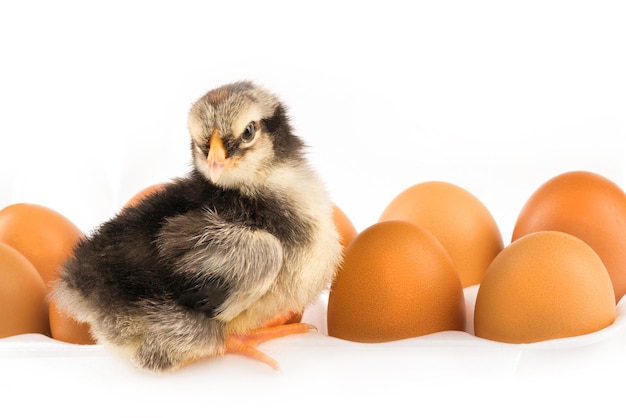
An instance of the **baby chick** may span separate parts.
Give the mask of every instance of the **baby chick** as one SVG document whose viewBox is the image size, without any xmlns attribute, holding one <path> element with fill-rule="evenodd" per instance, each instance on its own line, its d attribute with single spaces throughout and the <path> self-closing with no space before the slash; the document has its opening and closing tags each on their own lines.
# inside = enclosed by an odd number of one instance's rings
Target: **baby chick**
<svg viewBox="0 0 626 418">
<path fill-rule="evenodd" d="M 332 203 L 323 183 L 305 159 L 303 141 L 292 132 L 285 108 L 275 95 L 247 81 L 222 86 L 208 92 L 193 105 L 189 114 L 188 127 L 191 136 L 192 168 L 186 176 L 173 180 L 163 189 L 148 196 L 134 206 L 125 208 L 80 242 L 63 268 L 52 295 L 58 305 L 78 320 L 89 323 L 96 341 L 127 353 L 140 367 L 158 372 L 172 370 L 199 359 L 235 352 L 257 358 L 276 368 L 277 362 L 255 349 L 259 342 L 279 336 L 308 331 L 310 326 L 300 323 L 283 325 L 290 313 L 300 312 L 315 301 L 330 284 L 341 261 L 341 246 L 332 216 Z"/>
</svg>

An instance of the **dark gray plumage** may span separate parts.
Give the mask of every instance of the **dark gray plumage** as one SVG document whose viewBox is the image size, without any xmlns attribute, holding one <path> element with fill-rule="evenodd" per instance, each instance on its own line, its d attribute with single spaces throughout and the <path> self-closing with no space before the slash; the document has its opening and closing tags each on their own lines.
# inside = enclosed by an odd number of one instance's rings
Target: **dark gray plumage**
<svg viewBox="0 0 626 418">
<path fill-rule="evenodd" d="M 58 305 L 81 321 L 88 322 L 97 341 L 124 351 L 141 367 L 156 371 L 170 370 L 200 358 L 224 354 L 228 338 L 246 333 L 279 315 L 299 311 L 315 301 L 330 284 L 340 260 L 341 249 L 332 216 L 332 203 L 322 183 L 305 159 L 303 142 L 292 133 L 284 107 L 274 95 L 249 82 L 238 82 L 210 91 L 192 106 L 189 117 L 193 166 L 189 175 L 172 181 L 162 190 L 148 196 L 135 206 L 125 208 L 78 244 L 65 267 L 52 294 Z"/>
</svg>

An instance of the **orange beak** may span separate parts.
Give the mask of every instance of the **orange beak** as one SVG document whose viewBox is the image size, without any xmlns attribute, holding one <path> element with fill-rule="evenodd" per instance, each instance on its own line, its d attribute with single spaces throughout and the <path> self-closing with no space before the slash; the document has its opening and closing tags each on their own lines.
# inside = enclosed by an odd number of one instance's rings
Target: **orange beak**
<svg viewBox="0 0 626 418">
<path fill-rule="evenodd" d="M 216 183 L 219 179 L 224 171 L 227 167 L 227 163 L 226 152 L 221 135 L 217 130 L 214 130 L 211 135 L 209 141 L 209 150 L 207 158 L 207 163 L 209 166 L 209 173 L 212 182 Z"/>
</svg>

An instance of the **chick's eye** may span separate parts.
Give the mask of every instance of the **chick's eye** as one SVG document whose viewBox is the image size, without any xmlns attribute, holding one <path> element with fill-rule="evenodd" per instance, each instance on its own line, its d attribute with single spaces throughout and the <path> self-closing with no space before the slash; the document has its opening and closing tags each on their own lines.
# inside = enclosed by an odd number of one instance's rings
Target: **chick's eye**
<svg viewBox="0 0 626 418">
<path fill-rule="evenodd" d="M 254 122 L 250 122 L 247 126 L 244 131 L 241 138 L 245 141 L 250 141 L 254 136 L 256 128 Z"/>
</svg>

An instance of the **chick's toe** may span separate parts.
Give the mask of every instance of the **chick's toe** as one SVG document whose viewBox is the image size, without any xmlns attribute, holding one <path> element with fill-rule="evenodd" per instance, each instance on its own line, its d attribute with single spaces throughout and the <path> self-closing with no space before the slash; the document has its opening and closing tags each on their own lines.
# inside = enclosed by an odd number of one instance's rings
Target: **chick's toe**
<svg viewBox="0 0 626 418">
<path fill-rule="evenodd" d="M 274 359 L 257 349 L 258 344 L 273 339 L 295 334 L 304 334 L 316 329 L 313 325 L 299 322 L 295 323 L 285 323 L 292 315 L 280 315 L 272 320 L 267 322 L 264 326 L 244 334 L 237 334 L 226 337 L 225 343 L 226 353 L 243 355 L 249 358 L 260 361 L 266 364 L 276 370 L 280 369 L 279 363 Z"/>
</svg>

